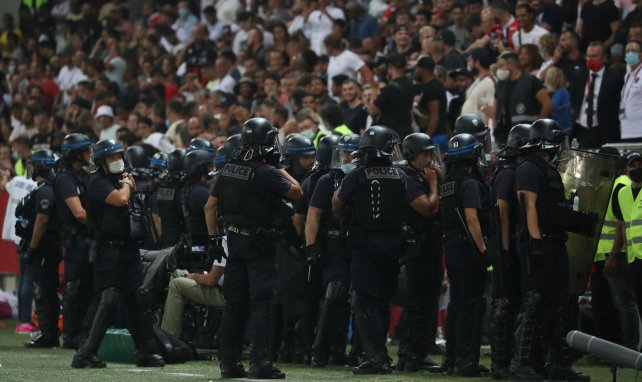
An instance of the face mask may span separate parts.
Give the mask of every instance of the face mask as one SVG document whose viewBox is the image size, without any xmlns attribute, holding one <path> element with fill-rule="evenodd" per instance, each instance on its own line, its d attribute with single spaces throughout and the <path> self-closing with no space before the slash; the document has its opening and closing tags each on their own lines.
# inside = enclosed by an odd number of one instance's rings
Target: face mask
<svg viewBox="0 0 642 382">
<path fill-rule="evenodd" d="M 627 52 L 625 56 L 625 61 L 628 65 L 633 66 L 637 65 L 640 61 L 639 53 L 637 52 Z"/>
<path fill-rule="evenodd" d="M 182 17 L 187 17 L 189 14 L 189 10 L 186 8 L 179 8 L 179 15 Z"/>
<path fill-rule="evenodd" d="M 508 80 L 510 76 L 510 70 L 506 69 L 497 69 L 497 76 L 498 80 L 503 81 Z"/>
<path fill-rule="evenodd" d="M 20 156 L 18 152 L 14 151 L 13 151 L 11 155 L 12 159 L 14 162 L 20 159 Z"/>
<path fill-rule="evenodd" d="M 586 60 L 586 65 L 588 69 L 594 72 L 595 72 L 599 71 L 602 67 L 603 65 L 603 61 L 600 59 L 596 59 L 598 60 Z"/>
<path fill-rule="evenodd" d="M 356 164 L 352 163 L 341 164 L 341 169 L 344 174 L 347 174 L 355 170 L 356 168 Z"/>
<path fill-rule="evenodd" d="M 301 132 L 301 134 L 307 138 L 309 139 L 313 139 L 315 135 L 314 131 L 311 129 L 307 129 Z"/>
<path fill-rule="evenodd" d="M 113 174 L 119 174 L 123 172 L 125 167 L 124 161 L 121 159 L 117 160 L 117 161 L 109 163 L 109 172 Z"/>
<path fill-rule="evenodd" d="M 629 176 L 633 182 L 638 183 L 642 183 L 642 168 L 637 168 L 633 170 L 630 170 L 629 172 Z"/>
</svg>

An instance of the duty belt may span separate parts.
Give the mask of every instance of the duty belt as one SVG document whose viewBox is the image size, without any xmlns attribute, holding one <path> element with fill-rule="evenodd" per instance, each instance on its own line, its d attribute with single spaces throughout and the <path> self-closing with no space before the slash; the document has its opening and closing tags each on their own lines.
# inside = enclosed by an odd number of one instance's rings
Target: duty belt
<svg viewBox="0 0 642 382">
<path fill-rule="evenodd" d="M 229 232 L 239 235 L 241 235 L 249 237 L 253 235 L 254 231 L 248 228 L 241 227 L 233 225 L 228 225 L 226 230 Z"/>
<path fill-rule="evenodd" d="M 541 233 L 541 237 L 542 239 L 555 240 L 559 240 L 566 241 L 569 235 L 565 232 L 559 233 L 544 233 L 540 231 Z"/>
<path fill-rule="evenodd" d="M 103 240 L 99 241 L 99 243 L 104 246 L 105 245 L 107 245 L 115 247 L 122 247 L 134 244 L 134 242 L 129 240 Z"/>
<path fill-rule="evenodd" d="M 337 238 L 346 235 L 342 235 L 341 230 L 335 229 L 330 229 L 325 231 L 325 234 L 329 237 L 333 238 Z"/>
</svg>

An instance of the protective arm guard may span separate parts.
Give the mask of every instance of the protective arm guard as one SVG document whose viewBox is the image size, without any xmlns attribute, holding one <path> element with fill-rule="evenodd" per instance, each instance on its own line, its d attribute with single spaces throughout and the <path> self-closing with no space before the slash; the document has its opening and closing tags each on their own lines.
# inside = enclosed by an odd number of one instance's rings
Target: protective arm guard
<svg viewBox="0 0 642 382">
<path fill-rule="evenodd" d="M 574 211 L 571 206 L 565 203 L 560 203 L 558 208 L 555 212 L 555 221 L 557 226 L 565 231 L 575 233 L 586 236 L 591 236 L 594 234 L 598 219 L 598 215 L 596 212 L 588 211 Z"/>
</svg>

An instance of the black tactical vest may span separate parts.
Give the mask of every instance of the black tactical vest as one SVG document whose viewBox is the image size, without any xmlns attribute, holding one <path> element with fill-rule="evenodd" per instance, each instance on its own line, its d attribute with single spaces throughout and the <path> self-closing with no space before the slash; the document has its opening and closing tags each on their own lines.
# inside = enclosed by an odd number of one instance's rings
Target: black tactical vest
<svg viewBox="0 0 642 382">
<path fill-rule="evenodd" d="M 217 183 L 217 188 L 221 190 L 218 206 L 219 213 L 225 223 L 247 228 L 273 228 L 273 212 L 279 201 L 280 197 L 256 182 L 255 175 L 257 169 L 268 165 L 254 159 L 248 161 L 234 160 L 226 165 L 221 171 Z"/>
<path fill-rule="evenodd" d="M 499 163 L 493 175 L 491 183 L 492 184 L 491 191 L 491 200 L 494 205 L 497 205 L 497 200 L 496 187 L 495 183 L 498 175 L 503 172 L 510 172 L 514 173 L 516 168 L 515 166 L 515 162 L 510 161 L 510 162 L 504 161 Z M 509 217 L 511 222 L 511 231 L 514 231 L 512 225 L 517 223 L 518 215 L 518 207 L 517 198 L 515 193 L 513 193 L 508 201 L 509 205 L 510 213 Z M 494 220 L 498 218 L 493 217 Z"/>
<path fill-rule="evenodd" d="M 324 210 L 321 216 L 320 226 L 324 232 L 335 230 L 340 230 L 343 235 L 347 229 L 344 225 L 340 215 L 333 212 L 331 208 L 328 210 Z M 332 183 L 331 194 L 326 196 L 331 200 L 334 192 L 338 189 L 345 175 L 342 171 L 336 170 L 331 170 L 329 173 L 330 178 Z"/>
<path fill-rule="evenodd" d="M 181 191 L 181 208 L 187 233 L 193 237 L 199 236 L 200 237 L 206 236 L 208 232 L 205 216 L 204 214 L 195 214 L 190 211 L 188 206 L 188 202 L 192 195 L 193 189 L 197 187 L 204 187 L 204 185 L 200 185 L 198 181 L 184 187 Z"/>
<path fill-rule="evenodd" d="M 405 222 L 404 210 L 405 206 L 405 185 L 402 170 L 389 166 L 368 166 L 357 169 L 357 186 L 352 203 L 354 207 L 351 226 L 366 231 L 400 232 Z"/>
<path fill-rule="evenodd" d="M 58 192 L 54 192 L 56 215 L 63 227 L 61 227 L 64 232 L 68 232 L 74 236 L 87 236 L 87 230 L 86 225 L 77 220 L 63 199 L 59 196 Z M 88 180 L 88 176 L 83 172 L 77 172 L 71 168 L 66 168 L 63 173 L 69 174 L 74 181 L 77 193 L 82 207 L 86 210 L 87 208 L 87 198 L 86 187 Z"/>
<path fill-rule="evenodd" d="M 103 241 L 110 240 L 122 240 L 131 241 L 130 232 L 129 208 L 127 205 L 120 207 L 113 206 L 108 204 L 103 200 L 98 200 L 90 195 L 88 195 L 88 205 L 87 212 L 88 226 L 95 240 Z M 99 178 L 107 178 L 118 189 L 118 182 L 112 177 L 108 177 L 102 174 L 96 174 L 89 182 L 89 184 Z"/>
<path fill-rule="evenodd" d="M 535 79 L 531 76 L 523 73 L 518 79 L 511 93 L 508 95 L 508 81 L 499 81 L 496 93 L 497 97 L 499 130 L 506 136 L 512 126 L 521 123 L 531 123 L 537 120 L 541 106 L 532 95 L 532 86 Z M 504 107 L 508 101 L 508 109 Z"/>
<path fill-rule="evenodd" d="M 176 183 L 164 182 L 158 187 L 157 194 L 157 199 L 158 213 L 161 219 L 161 247 L 166 248 L 174 245 L 179 241 L 181 234 L 185 231 L 183 218 L 180 203 L 180 194 L 181 186 Z"/>
<path fill-rule="evenodd" d="M 407 223 L 413 230 L 417 234 L 432 232 L 440 232 L 441 230 L 440 222 L 438 218 L 429 219 L 414 211 L 410 205 L 408 205 L 409 213 L 407 213 Z M 415 179 L 420 182 L 425 193 L 429 192 L 429 186 L 424 179 L 416 169 L 410 166 L 406 166 L 401 169 L 406 173 L 408 178 Z"/>
<path fill-rule="evenodd" d="M 564 192 L 564 185 L 558 171 L 544 160 L 535 154 L 530 154 L 522 164 L 528 162 L 535 164 L 544 176 L 544 180 L 537 198 L 536 205 L 539 225 L 544 234 L 558 234 L 569 228 L 562 225 L 558 215 L 559 213 L 560 205 L 567 202 Z"/>
</svg>

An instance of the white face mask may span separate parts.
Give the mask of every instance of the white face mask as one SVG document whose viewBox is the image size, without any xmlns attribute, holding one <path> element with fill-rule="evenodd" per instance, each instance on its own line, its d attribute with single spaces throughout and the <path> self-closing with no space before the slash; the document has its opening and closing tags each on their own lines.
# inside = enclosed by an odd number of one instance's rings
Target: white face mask
<svg viewBox="0 0 642 382">
<path fill-rule="evenodd" d="M 356 164 L 352 163 L 346 163 L 341 165 L 341 169 L 344 174 L 348 174 L 355 170 L 356 168 Z"/>
<path fill-rule="evenodd" d="M 113 174 L 119 174 L 123 172 L 125 167 L 125 165 L 123 159 L 119 159 L 119 160 L 109 163 L 108 168 L 109 166 L 109 172 Z"/>
<path fill-rule="evenodd" d="M 315 135 L 315 132 L 311 129 L 307 129 L 301 132 L 301 134 L 307 138 L 309 139 L 313 139 Z"/>
<path fill-rule="evenodd" d="M 496 73 L 497 75 L 498 80 L 502 81 L 507 80 L 509 79 L 510 75 L 510 70 L 506 69 L 497 69 Z"/>
</svg>

